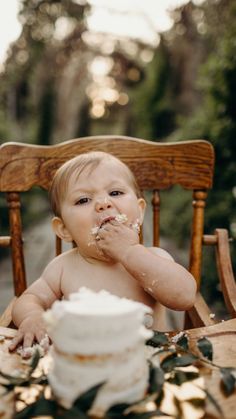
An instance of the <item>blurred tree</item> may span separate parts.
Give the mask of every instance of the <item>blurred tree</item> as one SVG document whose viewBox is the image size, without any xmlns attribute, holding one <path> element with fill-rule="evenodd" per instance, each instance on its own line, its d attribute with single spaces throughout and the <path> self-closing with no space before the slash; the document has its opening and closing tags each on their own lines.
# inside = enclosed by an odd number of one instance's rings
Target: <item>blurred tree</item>
<svg viewBox="0 0 236 419">
<path fill-rule="evenodd" d="M 136 135 L 158 140 L 164 140 L 178 128 L 179 124 L 178 120 L 180 116 L 189 116 L 199 103 L 201 98 L 199 92 L 196 88 L 195 82 L 200 63 L 203 61 L 207 53 L 207 45 L 198 31 L 194 17 L 194 12 L 198 9 L 191 2 L 185 6 L 172 12 L 172 16 L 175 22 L 171 30 L 161 35 L 159 47 L 157 49 L 153 60 L 147 68 L 145 82 L 133 93 L 133 102 L 135 125 L 134 123 Z"/>
<path fill-rule="evenodd" d="M 213 188 L 210 192 L 207 202 L 205 230 L 210 233 L 217 227 L 224 227 L 229 229 L 231 236 L 236 237 L 236 215 L 235 210 L 236 188 L 236 72 L 236 5 L 234 0 L 208 0 L 198 7 L 191 3 L 179 9 L 174 12 L 175 23 L 172 29 L 163 35 L 160 45 L 156 52 L 155 59 L 150 65 L 147 77 L 134 100 L 140 102 L 135 108 L 134 116 L 136 135 L 141 136 L 146 133 L 148 137 L 159 141 L 203 138 L 209 140 L 214 145 L 216 154 L 216 163 Z M 179 246 L 185 246 L 185 238 L 189 233 L 189 223 L 191 216 L 191 208 L 186 204 L 189 197 L 187 192 L 181 196 L 177 188 L 171 197 L 163 198 L 162 235 L 175 238 Z M 221 295 L 216 286 L 216 273 L 214 268 L 212 252 L 208 251 L 204 257 L 203 292 L 210 303 L 216 304 Z M 163 101 L 167 102 L 168 97 L 168 109 L 173 110 L 165 133 L 163 133 L 161 124 L 162 108 Z M 236 273 L 236 245 L 232 245 L 232 253 Z"/>
<path fill-rule="evenodd" d="M 34 142 L 45 144 L 57 142 L 83 134 L 91 132 L 91 117 L 102 121 L 102 131 L 115 129 L 114 117 L 121 122 L 117 124 L 122 133 L 125 125 L 129 123 L 127 116 L 129 112 L 123 112 L 124 106 L 128 103 L 126 91 L 132 88 L 142 80 L 144 63 L 140 58 L 142 50 L 147 55 L 149 51 L 146 45 L 139 41 L 109 37 L 103 34 L 90 33 L 87 27 L 86 17 L 90 9 L 89 3 L 85 1 L 61 0 L 21 0 L 20 19 L 22 23 L 22 33 L 9 52 L 9 56 L 5 64 L 5 70 L 0 76 L 0 91 L 2 99 L 0 105 L 0 131 L 3 141 L 15 139 L 19 141 Z M 102 78 L 100 74 L 92 74 L 91 67 L 96 67 L 99 60 L 101 66 L 108 66 L 107 74 Z M 101 79 L 100 86 L 96 80 Z M 125 111 L 130 111 L 128 106 Z"/>
<path fill-rule="evenodd" d="M 214 48 L 202 69 L 198 87 L 202 89 L 204 99 L 202 103 L 201 107 L 187 123 L 182 131 L 182 135 L 192 138 L 200 137 L 207 139 L 213 143 L 216 155 L 216 162 L 213 188 L 209 194 L 206 215 L 206 231 L 212 231 L 217 227 L 223 227 L 227 228 L 234 239 L 236 238 L 236 215 L 235 211 L 236 197 L 236 144 L 235 140 L 236 134 L 236 31 L 235 23 L 236 15 L 236 4 L 232 1 L 224 1 L 219 5 L 218 16 L 221 23 L 213 33 L 215 40 Z M 204 274 L 207 278 L 208 288 L 207 292 L 211 299 L 215 298 L 211 290 L 214 286 L 214 275 L 211 269 Z M 232 259 L 234 263 L 234 270 L 236 273 L 236 245 L 234 241 L 232 245 Z M 206 265 L 212 264 L 212 255 L 209 254 L 206 258 Z"/>
<path fill-rule="evenodd" d="M 160 45 L 151 64 L 147 69 L 146 73 L 145 82 L 141 84 L 140 88 L 130 95 L 133 103 L 135 124 L 135 133 L 138 133 L 138 136 L 150 139 L 157 139 L 164 138 L 174 130 L 176 126 L 174 104 L 173 79 L 173 73 L 171 65 L 169 52 L 163 40 L 161 40 Z"/>
<path fill-rule="evenodd" d="M 57 118 L 58 88 L 58 81 L 61 77 L 65 68 L 77 53 L 77 68 L 80 64 L 83 48 L 81 36 L 85 29 L 84 16 L 89 7 L 87 3 L 83 5 L 69 0 L 22 0 L 19 18 L 22 24 L 22 32 L 18 40 L 13 44 L 5 65 L 5 70 L 1 77 L 1 95 L 2 99 L 1 106 L 2 113 L 5 114 L 4 141 L 11 139 L 47 144 L 52 142 L 53 126 Z"/>
<path fill-rule="evenodd" d="M 78 117 L 85 96 L 84 85 L 80 79 L 84 80 L 88 75 L 85 56 L 86 51 L 81 37 L 86 28 L 84 20 L 85 14 L 89 7 L 87 3 L 80 4 L 71 0 L 22 0 L 19 16 L 22 24 L 22 31 L 18 40 L 12 44 L 5 65 L 5 70 L 0 76 L 0 135 L 2 141 L 12 140 L 33 143 L 48 144 L 56 140 L 59 132 L 54 129 L 61 115 L 62 119 L 58 125 L 62 128 L 61 135 L 70 136 L 70 130 L 78 129 Z M 36 222 L 49 212 L 48 197 L 40 190 L 35 190 L 21 201 L 24 217 L 24 224 L 29 225 L 32 221 Z M 0 196 L 1 216 L 1 234 L 7 234 L 8 228 L 6 207 L 2 196 Z M 72 116 L 70 110 L 72 105 L 75 109 Z M 75 84 L 72 88 L 68 80 Z"/>
<path fill-rule="evenodd" d="M 235 230 L 236 217 L 234 209 L 235 205 L 236 165 L 236 144 L 235 140 L 236 130 L 236 31 L 235 23 L 236 15 L 236 3 L 227 1 L 227 8 L 222 17 L 222 7 L 220 7 L 221 23 L 223 16 L 225 24 L 221 32 L 217 31 L 217 35 L 214 51 L 210 54 L 206 63 L 202 68 L 198 84 L 202 91 L 204 99 L 200 107 L 189 121 L 183 121 L 182 126 L 182 134 L 191 138 L 195 138 L 200 136 L 212 142 L 214 146 L 216 154 L 216 164 L 214 180 L 214 187 L 210 194 L 208 201 L 209 209 L 207 213 L 206 223 L 209 228 L 213 228 L 220 225 L 227 228 L 231 229 L 231 233 L 236 237 Z"/>
</svg>

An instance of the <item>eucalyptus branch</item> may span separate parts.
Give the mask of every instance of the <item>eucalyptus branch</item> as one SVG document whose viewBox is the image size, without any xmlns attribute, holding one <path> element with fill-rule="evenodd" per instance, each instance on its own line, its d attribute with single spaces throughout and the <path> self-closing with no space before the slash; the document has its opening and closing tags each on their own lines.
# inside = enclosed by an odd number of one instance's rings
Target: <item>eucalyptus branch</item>
<svg viewBox="0 0 236 419">
<path fill-rule="evenodd" d="M 182 347 L 177 343 L 173 344 L 183 352 L 187 354 L 193 355 L 197 358 L 195 359 L 204 363 L 210 364 L 210 365 L 219 369 L 223 368 L 222 367 L 216 364 L 212 361 L 207 358 L 203 357 L 202 357 L 198 355 L 194 352 L 188 349 L 186 349 Z"/>
</svg>

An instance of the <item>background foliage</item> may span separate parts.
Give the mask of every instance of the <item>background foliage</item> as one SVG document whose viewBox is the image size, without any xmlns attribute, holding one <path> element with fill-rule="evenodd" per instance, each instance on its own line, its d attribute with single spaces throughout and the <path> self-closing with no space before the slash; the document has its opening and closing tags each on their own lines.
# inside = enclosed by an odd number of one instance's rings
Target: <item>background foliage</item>
<svg viewBox="0 0 236 419">
<path fill-rule="evenodd" d="M 206 212 L 205 227 L 206 232 L 211 233 L 216 227 L 223 227 L 229 229 L 231 236 L 235 238 L 236 234 L 236 215 L 235 210 L 236 188 L 236 82 L 236 5 L 234 1 L 206 1 L 200 8 L 190 4 L 176 12 L 175 19 L 176 23 L 170 32 L 163 35 L 160 46 L 155 53 L 155 58 L 149 66 L 146 81 L 140 88 L 135 99 L 135 115 L 143 115 L 137 119 L 138 128 L 136 132 L 159 141 L 181 141 L 181 139 L 193 139 L 202 138 L 208 140 L 214 145 L 216 156 L 216 162 L 213 189 L 209 193 Z M 190 209 L 185 203 L 185 199 L 176 191 L 172 199 L 162 203 L 165 207 L 165 218 L 162 224 L 163 234 L 168 235 L 172 232 L 181 247 L 184 243 L 183 238 L 187 236 L 189 223 Z M 205 256 L 205 265 L 203 282 L 204 286 L 203 291 L 211 302 L 220 300 L 220 293 L 216 286 L 212 252 L 208 251 Z M 236 246 L 232 244 L 232 253 L 235 269 L 236 265 Z"/>
</svg>

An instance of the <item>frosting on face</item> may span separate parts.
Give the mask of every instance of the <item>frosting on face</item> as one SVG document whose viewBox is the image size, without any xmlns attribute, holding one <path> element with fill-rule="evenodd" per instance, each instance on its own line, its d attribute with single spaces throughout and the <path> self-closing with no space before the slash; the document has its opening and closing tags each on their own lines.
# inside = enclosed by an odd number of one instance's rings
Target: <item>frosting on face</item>
<svg viewBox="0 0 236 419">
<path fill-rule="evenodd" d="M 120 224 L 124 223 L 128 221 L 128 219 L 126 215 L 127 214 L 118 214 L 114 217 L 110 217 L 110 219 L 112 219 L 116 221 Z M 101 221 L 101 225 L 97 226 L 94 226 L 91 230 L 91 235 L 97 236 L 95 235 L 97 235 L 100 228 L 101 228 L 103 224 Z"/>
<path fill-rule="evenodd" d="M 117 214 L 114 218 L 112 217 L 108 217 L 110 218 L 109 221 L 112 220 L 116 221 L 119 224 L 123 224 L 127 223 L 128 219 L 127 215 L 122 213 L 123 214 Z M 140 221 L 138 218 L 135 222 L 130 224 L 130 227 L 139 234 L 140 230 Z M 90 232 L 91 235 L 96 237 L 100 229 L 104 224 L 105 223 L 101 223 L 101 225 L 92 227 L 91 231 Z"/>
</svg>

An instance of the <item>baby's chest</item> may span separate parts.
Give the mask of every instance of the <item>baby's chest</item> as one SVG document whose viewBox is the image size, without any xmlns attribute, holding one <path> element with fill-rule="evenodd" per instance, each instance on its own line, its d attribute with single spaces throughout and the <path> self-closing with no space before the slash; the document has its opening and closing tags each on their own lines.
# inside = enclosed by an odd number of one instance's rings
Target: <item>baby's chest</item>
<svg viewBox="0 0 236 419">
<path fill-rule="evenodd" d="M 101 269 L 99 266 L 88 269 L 78 270 L 71 270 L 68 273 L 64 272 L 62 283 L 62 292 L 65 298 L 68 298 L 69 294 L 73 292 L 77 292 L 81 287 L 86 287 L 96 292 L 97 292 L 103 289 L 117 296 L 124 297 L 143 302 L 151 306 L 153 301 L 151 297 L 147 295 L 143 289 L 133 277 L 124 270 L 119 268 L 107 269 Z"/>
</svg>

